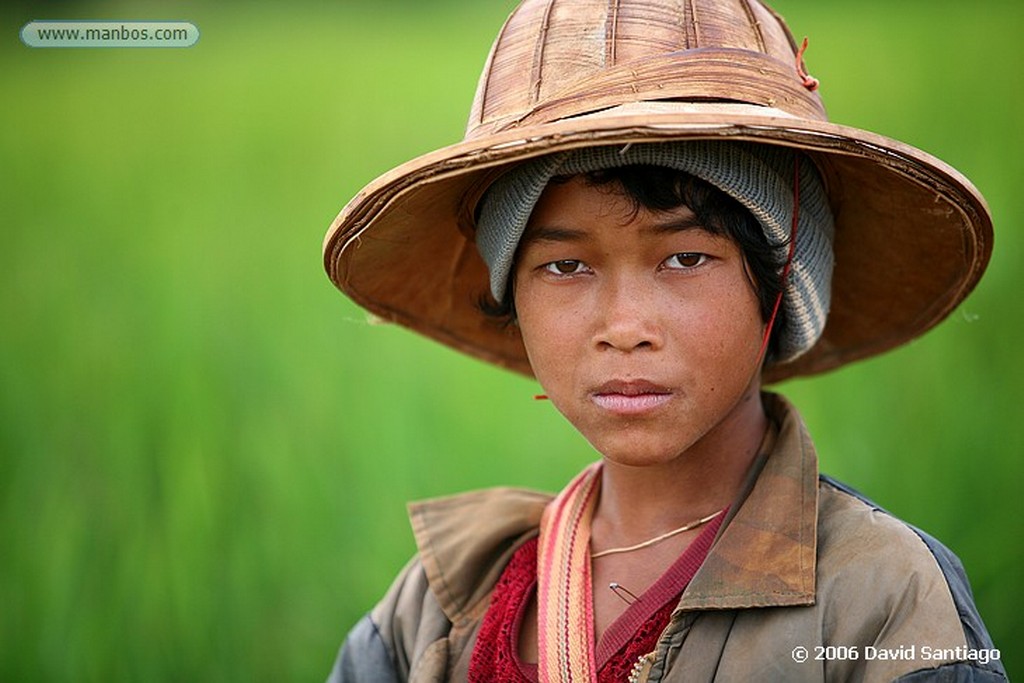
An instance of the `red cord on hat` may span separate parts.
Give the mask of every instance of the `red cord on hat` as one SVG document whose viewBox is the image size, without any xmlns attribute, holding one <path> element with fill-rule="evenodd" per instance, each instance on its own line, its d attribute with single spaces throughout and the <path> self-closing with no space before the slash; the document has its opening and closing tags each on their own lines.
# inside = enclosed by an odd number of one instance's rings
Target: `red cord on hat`
<svg viewBox="0 0 1024 683">
<path fill-rule="evenodd" d="M 805 88 L 811 91 L 817 90 L 820 84 L 819 80 L 813 77 L 807 73 L 803 58 L 804 54 L 808 47 L 808 38 L 805 36 L 796 56 L 796 68 L 799 75 Z"/>
<path fill-rule="evenodd" d="M 794 153 L 793 208 L 791 230 L 787 259 L 784 265 L 780 278 L 780 290 L 776 298 L 771 315 L 767 324 L 758 357 L 757 366 L 759 366 L 764 358 L 770 338 L 781 304 L 791 268 L 796 245 L 800 202 L 800 154 Z"/>
</svg>

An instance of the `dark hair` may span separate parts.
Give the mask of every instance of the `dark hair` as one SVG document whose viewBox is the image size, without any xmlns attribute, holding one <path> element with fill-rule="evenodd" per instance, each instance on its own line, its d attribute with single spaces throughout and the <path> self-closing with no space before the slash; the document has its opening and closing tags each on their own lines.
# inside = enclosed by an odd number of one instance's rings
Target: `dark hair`
<svg viewBox="0 0 1024 683">
<path fill-rule="evenodd" d="M 686 206 L 693 212 L 700 223 L 711 233 L 726 236 L 737 244 L 744 257 L 748 274 L 757 296 L 763 322 L 769 320 L 782 286 L 778 250 L 786 245 L 769 243 L 761 225 L 751 212 L 734 199 L 709 183 L 684 172 L 664 167 L 645 165 L 630 165 L 591 172 L 582 175 L 589 185 L 621 192 L 631 201 L 633 217 L 643 209 L 654 212 L 663 212 Z M 515 323 L 514 277 L 509 275 L 502 303 L 496 302 L 488 292 L 479 298 L 478 306 L 485 315 L 506 325 Z M 774 357 L 780 330 L 785 326 L 784 314 L 781 308 L 775 322 L 766 356 L 769 360 Z M 566 183 L 572 176 L 555 176 L 551 183 Z"/>
</svg>

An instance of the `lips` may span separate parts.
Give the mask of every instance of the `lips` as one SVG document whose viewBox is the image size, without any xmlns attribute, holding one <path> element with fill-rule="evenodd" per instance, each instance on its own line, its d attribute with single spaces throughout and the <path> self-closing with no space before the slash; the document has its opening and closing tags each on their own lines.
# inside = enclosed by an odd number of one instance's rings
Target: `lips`
<svg viewBox="0 0 1024 683">
<path fill-rule="evenodd" d="M 591 401 L 602 409 L 617 415 L 634 416 L 653 411 L 669 402 L 673 395 L 672 389 L 646 380 L 613 380 L 600 385 L 590 392 Z"/>
</svg>

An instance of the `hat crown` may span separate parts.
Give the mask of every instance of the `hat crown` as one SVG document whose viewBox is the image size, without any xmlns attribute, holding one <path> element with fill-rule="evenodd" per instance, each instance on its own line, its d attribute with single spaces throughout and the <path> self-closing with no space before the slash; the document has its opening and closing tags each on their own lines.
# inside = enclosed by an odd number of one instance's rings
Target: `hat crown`
<svg viewBox="0 0 1024 683">
<path fill-rule="evenodd" d="M 480 79 L 467 128 L 467 140 L 523 125 L 549 122 L 634 102 L 663 100 L 736 102 L 773 108 L 801 118 L 827 120 L 820 97 L 806 87 L 798 70 L 796 44 L 781 17 L 756 0 L 575 0 L 571 3 L 554 0 L 524 0 L 512 13 L 494 42 Z"/>
</svg>

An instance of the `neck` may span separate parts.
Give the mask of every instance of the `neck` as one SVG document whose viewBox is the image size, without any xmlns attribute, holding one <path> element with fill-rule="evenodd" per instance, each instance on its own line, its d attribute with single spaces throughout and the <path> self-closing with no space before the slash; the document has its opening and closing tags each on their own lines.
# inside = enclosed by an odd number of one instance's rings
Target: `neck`
<svg viewBox="0 0 1024 683">
<path fill-rule="evenodd" d="M 743 409 L 708 433 L 678 456 L 663 464 L 641 467 L 624 465 L 606 461 L 603 469 L 600 498 L 594 517 L 594 534 L 604 536 L 607 543 L 616 544 L 634 543 L 678 527 L 722 509 L 732 503 L 742 487 L 751 463 L 757 455 L 768 426 L 759 395 L 756 391 Z"/>
</svg>

